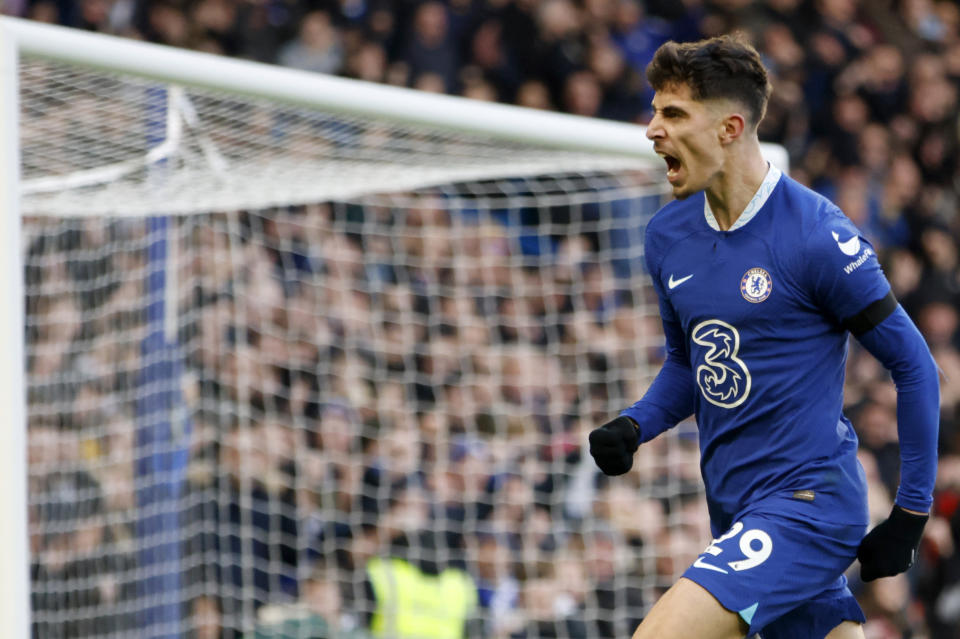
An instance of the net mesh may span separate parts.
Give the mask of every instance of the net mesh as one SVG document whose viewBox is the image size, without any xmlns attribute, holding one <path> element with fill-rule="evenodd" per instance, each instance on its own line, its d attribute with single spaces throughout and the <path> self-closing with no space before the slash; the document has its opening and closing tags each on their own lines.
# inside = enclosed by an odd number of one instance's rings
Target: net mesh
<svg viewBox="0 0 960 639">
<path fill-rule="evenodd" d="M 29 59 L 23 63 L 21 106 L 27 306 L 27 381 L 33 624 L 38 637 L 192 636 L 211 637 L 441 636 L 422 624 L 411 631 L 382 629 L 386 594 L 376 588 L 378 560 L 401 559 L 426 574 L 464 574 L 478 606 L 462 619 L 470 636 L 627 636 L 651 604 L 708 541 L 694 430 L 685 423 L 640 450 L 632 472 L 616 482 L 605 482 L 585 450 L 586 432 L 640 396 L 660 365 L 663 343 L 654 297 L 642 268 L 642 228 L 664 197 L 656 171 L 624 160 L 511 145 L 176 87 Z M 458 595 L 448 587 L 439 595 L 446 605 Z"/>
<path fill-rule="evenodd" d="M 28 58 L 19 75 L 25 117 L 22 121 L 24 209 L 45 214 L 76 215 L 79 204 L 86 214 L 131 215 L 199 213 L 213 210 L 262 208 L 355 197 L 373 192 L 394 192 L 462 181 L 608 169 L 647 169 L 647 160 L 553 150 L 433 129 L 276 103 L 267 100 L 159 84 L 145 79 L 102 73 L 94 74 L 83 68 Z M 264 72 L 254 66 L 250 74 Z"/>
</svg>

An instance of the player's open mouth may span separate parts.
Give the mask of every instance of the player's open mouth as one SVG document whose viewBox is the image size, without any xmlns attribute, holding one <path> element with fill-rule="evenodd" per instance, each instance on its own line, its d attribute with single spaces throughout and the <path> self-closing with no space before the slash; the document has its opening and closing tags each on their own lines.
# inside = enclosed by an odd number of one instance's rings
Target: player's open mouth
<svg viewBox="0 0 960 639">
<path fill-rule="evenodd" d="M 665 160 L 667 167 L 667 177 L 670 182 L 673 182 L 679 175 L 682 165 L 681 161 L 677 158 L 663 152 L 660 152 L 661 157 Z"/>
</svg>

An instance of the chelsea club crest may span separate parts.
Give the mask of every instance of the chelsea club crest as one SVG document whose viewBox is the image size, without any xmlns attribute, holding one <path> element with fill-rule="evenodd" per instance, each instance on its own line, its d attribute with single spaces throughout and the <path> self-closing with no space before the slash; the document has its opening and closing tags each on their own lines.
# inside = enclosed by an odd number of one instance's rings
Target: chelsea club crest
<svg viewBox="0 0 960 639">
<path fill-rule="evenodd" d="M 755 267 L 748 270 L 744 275 L 740 284 L 740 290 L 743 297 L 749 302 L 754 303 L 758 303 L 762 302 L 768 298 L 772 290 L 772 280 L 770 274 L 764 269 L 759 267 Z"/>
</svg>

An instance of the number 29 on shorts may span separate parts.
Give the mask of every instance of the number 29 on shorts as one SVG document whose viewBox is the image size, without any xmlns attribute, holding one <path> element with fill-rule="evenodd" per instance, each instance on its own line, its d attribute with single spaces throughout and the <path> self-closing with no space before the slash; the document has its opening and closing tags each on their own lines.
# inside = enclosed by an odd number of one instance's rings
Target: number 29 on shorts
<svg viewBox="0 0 960 639">
<path fill-rule="evenodd" d="M 773 542 L 770 536 L 765 531 L 758 529 L 751 529 L 744 532 L 744 526 L 742 522 L 736 522 L 724 535 L 712 541 L 702 554 L 718 557 L 728 549 L 724 549 L 720 545 L 739 536 L 739 549 L 744 558 L 727 562 L 727 566 L 736 571 L 748 570 L 761 564 L 769 558 L 773 549 Z M 711 563 L 707 563 L 702 555 L 694 562 L 694 567 L 703 568 L 726 574 L 728 571 Z"/>
</svg>

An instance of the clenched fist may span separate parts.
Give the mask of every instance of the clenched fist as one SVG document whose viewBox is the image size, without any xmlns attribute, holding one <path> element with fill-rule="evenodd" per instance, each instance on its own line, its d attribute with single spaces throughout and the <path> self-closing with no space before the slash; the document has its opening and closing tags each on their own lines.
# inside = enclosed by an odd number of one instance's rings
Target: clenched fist
<svg viewBox="0 0 960 639">
<path fill-rule="evenodd" d="M 625 416 L 620 416 L 589 433 L 590 452 L 599 468 L 607 475 L 620 475 L 629 471 L 632 467 L 633 455 L 638 447 L 638 426 L 633 420 Z"/>
</svg>

